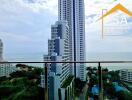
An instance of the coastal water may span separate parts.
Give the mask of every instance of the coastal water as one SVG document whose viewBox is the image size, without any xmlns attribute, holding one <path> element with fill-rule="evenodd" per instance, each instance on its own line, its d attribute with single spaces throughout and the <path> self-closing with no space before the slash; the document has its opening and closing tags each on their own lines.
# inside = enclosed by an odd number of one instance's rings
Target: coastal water
<svg viewBox="0 0 132 100">
<path fill-rule="evenodd" d="M 88 61 L 132 61 L 132 52 L 103 52 L 99 53 L 101 52 L 97 53 L 98 52 L 94 53 L 87 53 L 87 57 L 86 57 Z M 109 70 L 113 70 L 126 69 L 132 69 L 132 63 L 120 63 L 114 64 L 116 63 L 110 64 L 106 63 L 108 64 L 101 64 L 101 66 L 105 67 L 106 69 L 106 66 Z M 94 64 L 86 64 L 89 66 L 93 66 L 93 65 L 97 66 L 97 63 L 96 65 Z"/>
<path fill-rule="evenodd" d="M 115 53 L 111 52 L 101 52 L 103 53 L 97 52 L 99 53 L 95 52 L 88 52 L 86 56 L 87 61 L 132 61 L 132 52 L 113 52 Z M 5 60 L 10 61 L 23 61 L 36 62 L 43 61 L 43 57 L 44 53 L 29 53 L 25 54 L 6 54 L 5 56 Z M 132 69 L 132 64 L 127 63 L 125 64 L 117 63 L 119 64 L 101 64 L 101 66 L 106 67 L 110 70 L 115 70 L 127 68 L 128 69 Z M 96 64 L 88 64 L 85 66 L 99 66 Z M 35 64 L 35 66 L 43 66 L 43 64 Z"/>
</svg>

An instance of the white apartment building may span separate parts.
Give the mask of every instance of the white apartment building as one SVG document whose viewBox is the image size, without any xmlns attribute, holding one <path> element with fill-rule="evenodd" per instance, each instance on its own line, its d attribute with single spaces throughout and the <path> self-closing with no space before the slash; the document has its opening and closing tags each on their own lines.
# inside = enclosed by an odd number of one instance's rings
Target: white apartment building
<svg viewBox="0 0 132 100">
<path fill-rule="evenodd" d="M 48 40 L 48 55 L 45 55 L 44 58 L 45 61 L 70 61 L 69 50 L 70 52 L 69 47 L 69 28 L 67 24 L 67 21 L 57 21 L 54 26 L 53 24 L 51 27 L 51 38 L 52 39 Z M 51 71 L 49 72 L 55 72 L 56 74 L 60 74 L 61 78 L 61 83 L 71 74 L 70 71 L 70 67 L 68 63 L 61 64 L 57 63 L 53 64 L 50 64 L 50 67 L 47 69 Z M 61 74 L 64 73 L 66 74 Z M 55 66 L 57 67 L 54 67 Z"/>
<path fill-rule="evenodd" d="M 52 39 L 48 40 L 48 55 L 45 55 L 44 57 L 44 61 L 70 61 L 70 57 L 69 38 L 69 27 L 67 21 L 58 21 L 53 25 L 51 27 L 51 38 Z M 52 64 L 48 64 L 48 84 L 49 100 L 59 100 L 59 98 L 58 94 L 61 94 L 61 96 L 60 96 L 62 100 L 67 96 L 69 99 L 70 97 L 69 95 L 65 95 L 65 92 L 69 86 L 73 86 L 70 84 L 72 84 L 73 78 L 69 76 L 72 74 L 70 70 L 70 64 L 68 63 L 50 63 Z M 66 83 L 67 79 L 69 79 L 71 80 L 67 86 L 65 86 L 65 81 Z"/>
<path fill-rule="evenodd" d="M 132 69 L 124 69 L 120 70 L 120 80 L 128 82 L 132 82 Z"/>
<path fill-rule="evenodd" d="M 68 21 L 69 30 L 70 34 L 69 33 L 70 37 L 70 61 L 85 61 L 85 22 L 84 5 L 84 0 L 59 0 L 58 5 L 58 20 L 64 20 Z M 74 75 L 82 80 L 86 80 L 85 69 L 85 64 L 81 63 L 83 64 L 72 64 L 70 68 L 71 68 L 72 74 L 74 74 Z"/>
<path fill-rule="evenodd" d="M 0 77 L 4 76 L 9 77 L 9 76 L 12 72 L 16 71 L 16 67 L 9 63 L 5 63 L 7 62 L 3 63 L 0 63 Z"/>
</svg>

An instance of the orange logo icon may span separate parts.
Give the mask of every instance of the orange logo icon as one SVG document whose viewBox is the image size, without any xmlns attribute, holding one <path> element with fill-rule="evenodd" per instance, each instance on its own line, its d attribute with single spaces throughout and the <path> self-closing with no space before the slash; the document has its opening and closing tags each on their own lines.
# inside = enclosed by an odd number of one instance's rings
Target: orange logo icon
<svg viewBox="0 0 132 100">
<path fill-rule="evenodd" d="M 104 8 L 102 11 L 102 17 L 101 17 L 97 20 L 102 20 L 102 39 L 104 35 L 104 18 L 112 14 L 118 10 L 122 11 L 123 12 L 129 16 L 131 17 L 132 16 L 132 12 L 130 11 L 122 5 L 120 3 L 118 4 L 107 12 L 107 13 L 103 15 L 103 12 Z"/>
</svg>

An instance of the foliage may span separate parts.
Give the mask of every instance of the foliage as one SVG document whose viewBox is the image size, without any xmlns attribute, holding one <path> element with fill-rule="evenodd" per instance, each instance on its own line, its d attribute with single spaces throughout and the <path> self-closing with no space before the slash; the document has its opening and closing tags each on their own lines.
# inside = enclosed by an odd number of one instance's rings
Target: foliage
<svg viewBox="0 0 132 100">
<path fill-rule="evenodd" d="M 102 68 L 102 76 L 103 84 L 104 96 L 106 96 L 111 99 L 115 99 L 115 97 L 117 96 L 116 93 L 117 95 L 114 85 L 111 83 L 115 81 L 118 82 L 120 80 L 119 75 L 119 71 L 110 71 L 106 68 Z M 90 78 L 89 82 L 88 86 L 89 84 L 89 89 L 87 95 L 94 98 L 97 98 L 92 96 L 94 95 L 90 93 L 92 92 L 90 92 L 93 86 L 93 85 L 97 85 L 98 83 L 98 71 L 96 67 L 91 68 L 93 67 L 88 67 L 85 69 L 89 72 L 87 72 L 87 76 Z M 120 94 L 119 92 L 118 96 Z M 121 100 L 123 99 L 118 99 Z"/>
<path fill-rule="evenodd" d="M 132 93 L 125 91 L 120 91 L 116 93 L 117 95 L 118 100 L 132 100 Z"/>
<path fill-rule="evenodd" d="M 107 74 L 111 75 L 111 81 L 116 81 L 120 80 L 119 75 L 119 71 L 111 71 Z"/>
<path fill-rule="evenodd" d="M 73 80 L 74 77 L 72 76 L 68 76 L 68 78 L 64 81 L 62 86 L 60 87 L 65 88 L 70 85 Z"/>
<path fill-rule="evenodd" d="M 85 100 L 88 100 L 88 97 L 93 97 L 93 95 L 88 89 L 85 97 Z"/>
<path fill-rule="evenodd" d="M 37 80 L 40 80 L 40 75 L 42 71 L 41 69 L 37 68 L 33 70 L 28 72 L 22 71 L 20 71 L 14 72 L 10 74 L 10 78 L 0 78 L 0 100 L 43 100 L 44 98 L 44 89 L 40 89 L 42 88 L 38 87 L 39 81 Z M 34 81 L 34 79 L 36 80 L 38 81 Z"/>
<path fill-rule="evenodd" d="M 92 69 L 95 71 L 97 71 L 97 68 L 95 67 Z"/>
<path fill-rule="evenodd" d="M 78 97 L 80 93 L 81 93 L 83 88 L 86 83 L 85 82 L 80 80 L 80 78 L 75 78 L 74 83 L 74 92 L 75 96 L 77 96 Z"/>
<path fill-rule="evenodd" d="M 102 71 L 108 72 L 108 69 L 107 68 L 103 68 Z"/>
<path fill-rule="evenodd" d="M 105 93 L 109 95 L 111 97 L 109 98 L 114 98 L 116 95 L 115 96 L 116 92 L 116 91 L 113 84 L 109 83 L 108 83 L 106 84 L 105 85 Z"/>
<path fill-rule="evenodd" d="M 40 68 L 35 68 L 34 70 L 26 72 L 27 71 L 17 71 L 10 74 L 11 77 L 13 78 L 22 77 L 26 77 L 31 80 L 32 79 L 33 79 L 37 78 L 35 79 L 39 78 L 41 73 L 42 73 L 42 69 Z"/>
</svg>

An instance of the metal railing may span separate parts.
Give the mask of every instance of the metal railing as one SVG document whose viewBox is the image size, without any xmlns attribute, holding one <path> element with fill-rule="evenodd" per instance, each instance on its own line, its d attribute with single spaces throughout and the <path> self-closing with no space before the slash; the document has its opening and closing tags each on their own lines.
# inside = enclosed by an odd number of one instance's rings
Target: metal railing
<svg viewBox="0 0 132 100">
<path fill-rule="evenodd" d="M 132 63 L 132 61 L 70 61 L 66 62 L 62 61 L 55 61 L 57 62 L 53 61 L 49 61 L 35 62 L 23 62 L 20 61 L 16 62 L 0 62 L 0 64 L 7 63 L 16 64 L 20 64 L 18 63 L 23 64 L 30 64 L 28 63 L 33 64 L 45 64 L 44 68 L 45 67 L 44 69 L 45 73 L 45 95 L 44 93 L 45 97 L 45 100 L 48 100 L 48 68 L 47 67 L 49 66 L 46 66 L 50 63 L 74 63 L 72 64 L 79 63 L 83 63 L 88 64 L 86 63 L 98 64 L 98 72 L 99 80 L 98 78 L 99 83 L 98 81 L 99 89 L 99 100 L 103 100 L 102 87 L 102 69 L 101 64 L 105 64 L 110 63 L 108 64 L 112 63 L 111 64 L 115 63 L 119 64 L 117 63 Z"/>
</svg>

